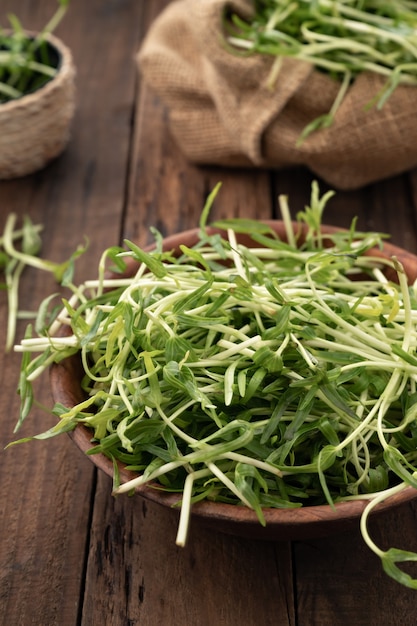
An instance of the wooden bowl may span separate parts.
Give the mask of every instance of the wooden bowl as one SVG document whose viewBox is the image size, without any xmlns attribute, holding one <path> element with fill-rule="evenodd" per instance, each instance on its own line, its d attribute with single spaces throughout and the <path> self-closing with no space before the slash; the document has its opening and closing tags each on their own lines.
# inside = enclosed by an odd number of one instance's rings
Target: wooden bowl
<svg viewBox="0 0 417 626">
<path fill-rule="evenodd" d="M 363 499 L 335 504 L 334 509 L 327 505 L 309 506 L 293 509 L 264 509 L 265 527 L 261 526 L 255 512 L 244 506 L 205 501 L 192 505 L 191 527 L 195 520 L 222 532 L 244 537 L 277 541 L 313 538 L 344 531 L 359 525 L 361 515 L 368 501 Z M 53 400 L 70 408 L 84 399 L 80 383 L 83 374 L 80 359 L 75 355 L 50 368 L 50 378 Z M 384 243 L 383 248 L 369 251 L 372 256 L 389 257 L 396 256 L 403 265 L 410 283 L 417 279 L 417 256 L 389 243 Z M 174 511 L 178 514 L 178 508 L 173 508 L 180 498 L 178 494 L 167 493 L 150 485 L 146 485 L 135 489 L 139 495 Z M 373 516 L 412 500 L 417 497 L 417 490 L 411 487 L 407 487 L 399 493 L 388 498 L 374 509 Z M 176 250 L 181 243 L 191 247 L 198 241 L 198 228 L 168 237 L 164 240 L 164 250 Z M 92 448 L 92 431 L 80 424 L 70 435 L 77 446 L 84 452 Z M 94 454 L 89 456 L 94 465 L 108 475 L 113 477 L 113 462 L 102 454 Z M 281 221 L 266 222 L 285 240 L 285 228 Z M 119 464 L 121 482 L 126 482 L 136 476 Z M 138 264 L 129 259 L 125 275 L 132 276 L 137 269 Z M 341 229 L 330 226 L 322 226 L 323 234 L 336 232 Z M 250 237 L 238 235 L 238 240 L 246 245 L 250 243 Z M 301 228 L 300 236 L 301 240 L 305 229 Z M 396 280 L 393 274 L 389 279 Z"/>
</svg>

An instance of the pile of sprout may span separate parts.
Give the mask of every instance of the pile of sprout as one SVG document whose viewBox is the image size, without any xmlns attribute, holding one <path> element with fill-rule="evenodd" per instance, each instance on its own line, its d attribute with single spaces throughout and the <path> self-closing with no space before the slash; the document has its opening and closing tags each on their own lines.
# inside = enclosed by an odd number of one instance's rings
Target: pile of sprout
<svg viewBox="0 0 417 626">
<path fill-rule="evenodd" d="M 97 279 L 70 286 L 71 293 L 54 319 L 31 328 L 16 349 L 23 353 L 20 386 L 22 408 L 18 426 L 28 417 L 33 401 L 33 382 L 52 365 L 78 353 L 82 365 L 85 399 L 75 406 L 54 406 L 54 425 L 45 433 L 18 440 L 45 439 L 73 430 L 80 424 L 90 428 L 93 446 L 88 454 L 103 454 L 114 461 L 114 494 L 132 491 L 145 483 L 177 494 L 181 509 L 177 543 L 185 545 L 192 504 L 204 500 L 250 507 L 264 525 L 264 508 L 293 508 L 368 499 L 361 526 L 365 542 L 381 558 L 385 572 L 403 584 L 416 588 L 417 581 L 397 567 L 398 561 L 417 560 L 417 554 L 398 549 L 380 550 L 367 531 L 368 515 L 378 503 L 410 486 L 417 487 L 417 289 L 411 285 L 399 260 L 374 253 L 384 243 L 382 234 L 356 232 L 355 221 L 349 230 L 324 235 L 321 228 L 323 211 L 331 193 L 321 196 L 314 183 L 310 205 L 295 217 L 307 234 L 301 239 L 291 219 L 286 197 L 279 197 L 286 237 L 281 239 L 267 224 L 240 219 L 218 222 L 216 231 L 206 225 L 216 190 L 210 195 L 200 220 L 199 239 L 195 246 L 165 251 L 161 235 L 154 230 L 155 244 L 150 252 L 126 240 L 126 248 L 107 249 L 100 260 Z M 135 276 L 105 274 L 109 260 L 122 271 L 127 256 L 139 261 Z M 121 485 L 116 460 L 138 475 Z M 398 283 L 388 280 L 385 269 L 396 272 Z M 250 244 L 239 243 L 240 234 L 250 235 Z"/>
</svg>

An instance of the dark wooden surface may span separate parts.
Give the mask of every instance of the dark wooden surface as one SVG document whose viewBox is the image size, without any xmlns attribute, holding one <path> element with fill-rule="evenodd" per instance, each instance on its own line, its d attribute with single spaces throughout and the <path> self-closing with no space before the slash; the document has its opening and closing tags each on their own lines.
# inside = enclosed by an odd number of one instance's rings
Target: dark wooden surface
<svg viewBox="0 0 417 626">
<path fill-rule="evenodd" d="M 0 397 L 1 442 L 0 471 L 0 622 L 6 626 L 102 626 L 220 626 L 276 626 L 415 625 L 416 592 L 401 587 L 382 572 L 379 561 L 364 545 L 358 530 L 325 539 L 297 542 L 259 542 L 226 536 L 195 524 L 185 549 L 175 547 L 176 515 L 138 498 L 112 498 L 110 479 L 99 473 L 66 436 L 45 443 L 35 442 L 2 451 L 12 437 L 20 403 L 16 393 L 20 357 L 0 351 L 2 390 Z M 88 252 L 77 263 L 77 279 L 86 278 L 103 250 L 127 237 L 145 245 L 149 239 L 149 227 L 155 225 L 166 235 L 195 225 L 207 194 L 219 180 L 224 182 L 212 216 L 275 217 L 277 193 L 287 193 L 293 213 L 309 201 L 312 175 L 303 169 L 289 172 L 243 171 L 196 167 L 186 162 L 168 133 L 165 109 L 138 77 L 133 59 L 151 22 L 168 2 L 163 0 L 72 0 L 71 10 L 58 33 L 72 49 L 77 67 L 78 100 L 71 141 L 66 153 L 40 173 L 19 180 L 0 182 L 0 227 L 11 210 L 44 225 L 42 256 L 58 261 L 66 259 L 86 235 L 90 241 Z M 325 222 L 346 226 L 357 214 L 359 227 L 389 232 L 393 242 L 417 253 L 417 171 L 357 191 L 339 192 L 328 208 Z M 375 539 L 384 547 L 395 546 L 417 550 L 417 506 L 411 503 L 383 516 L 371 525 Z M 54 0 L 0 0 L 0 25 L 8 11 L 17 12 L 26 27 L 35 29 L 43 24 L 55 8 Z M 43 297 L 57 289 L 51 278 L 28 269 L 22 283 L 21 306 L 35 310 Z M 44 411 L 36 408 L 21 435 L 44 431 L 52 422 Z M 38 384 L 37 393 L 42 403 L 52 406 L 47 378 Z M 4 293 L 0 301 L 0 340 L 5 336 L 6 304 Z"/>
</svg>

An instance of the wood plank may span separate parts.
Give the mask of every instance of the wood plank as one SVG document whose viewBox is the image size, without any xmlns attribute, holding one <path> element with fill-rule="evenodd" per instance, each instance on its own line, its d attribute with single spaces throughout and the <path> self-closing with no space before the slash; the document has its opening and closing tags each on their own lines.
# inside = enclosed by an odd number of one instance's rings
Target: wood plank
<svg viewBox="0 0 417 626">
<path fill-rule="evenodd" d="M 379 560 L 364 543 L 359 530 L 324 539 L 296 543 L 294 547 L 297 579 L 298 626 L 309 626 L 314 623 L 323 626 L 344 626 L 351 623 L 357 626 L 390 626 L 395 623 L 411 626 L 415 625 L 415 590 L 405 588 L 387 576 L 383 571 Z M 417 551 L 416 516 L 416 504 L 402 506 L 370 524 L 370 531 L 373 539 L 383 550 L 393 546 L 409 550 Z M 417 569 L 413 563 L 411 568 L 406 563 L 404 570 L 417 577 Z"/>
<path fill-rule="evenodd" d="M 192 525 L 187 546 L 181 549 L 175 545 L 178 515 L 155 504 L 147 502 L 137 496 L 110 499 L 111 481 L 100 475 L 91 536 L 89 567 L 83 612 L 83 624 L 102 623 L 104 619 L 113 624 L 140 624 L 144 626 L 192 624 L 196 626 L 217 626 L 222 623 L 231 626 L 252 626 L 258 622 L 267 625 L 294 625 L 293 606 L 286 604 L 291 596 L 291 569 L 285 569 L 290 562 L 289 545 L 275 546 L 267 542 L 257 542 L 223 535 L 204 528 L 200 524 Z"/>
<path fill-rule="evenodd" d="M 139 3 L 94 0 L 88 3 L 74 1 L 59 34 L 73 50 L 77 66 L 78 105 L 71 141 L 65 153 L 43 171 L 19 180 L 0 183 L 1 212 L 0 223 L 3 227 L 8 212 L 15 211 L 20 218 L 25 214 L 45 226 L 43 256 L 59 262 L 65 260 L 86 235 L 90 240 L 89 250 L 78 264 L 77 277 L 86 277 L 104 248 L 119 242 L 119 226 L 125 202 L 126 171 L 129 156 L 131 115 L 136 83 L 136 71 L 132 60 L 139 41 L 141 7 Z M 3 455 L 0 518 L 2 539 L 0 543 L 0 619 L 5 624 L 77 624 L 82 592 L 92 495 L 95 485 L 93 465 L 78 451 L 66 436 L 47 443 L 33 443 L 7 450 Z M 17 386 L 19 365 L 17 355 L 0 352 L 0 365 L 3 377 L 1 443 L 3 447 L 14 437 L 12 433 L 18 414 Z M 19 0 L 3 0 L 0 9 L 0 24 L 8 10 L 18 13 L 25 25 L 41 26 L 55 9 L 57 3 L 45 0 L 35 3 Z M 52 279 L 30 269 L 23 278 L 21 304 L 25 309 L 36 310 L 42 297 L 57 289 Z M 53 421 L 41 409 L 35 409 L 32 418 L 22 430 L 21 435 L 43 431 Z M 52 406 L 47 377 L 39 386 L 39 399 L 47 406 Z M 6 309 L 3 298 L 0 313 L 1 342 L 4 338 Z M 108 41 L 112 42 L 111 53 L 106 52 Z"/>
</svg>

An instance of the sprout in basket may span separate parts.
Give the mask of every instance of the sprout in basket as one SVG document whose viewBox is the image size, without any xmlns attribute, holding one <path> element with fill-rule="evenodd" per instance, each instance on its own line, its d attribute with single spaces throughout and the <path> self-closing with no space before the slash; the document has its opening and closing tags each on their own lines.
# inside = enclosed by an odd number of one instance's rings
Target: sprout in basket
<svg viewBox="0 0 417 626">
<path fill-rule="evenodd" d="M 0 32 L 0 103 L 17 99 L 36 90 L 52 79 L 57 73 L 56 60 L 47 41 L 48 36 L 55 30 L 65 15 L 70 0 L 59 0 L 59 7 L 43 29 L 35 35 L 26 34 L 17 16 L 13 14 L 8 16 L 12 28 L 8 31 Z"/>
<path fill-rule="evenodd" d="M 59 0 L 57 9 L 52 17 L 41 31 L 35 33 L 31 28 L 24 30 L 16 14 L 9 16 L 11 28 L 7 30 L 0 30 L 0 179 L 11 179 L 28 175 L 44 167 L 51 161 L 60 155 L 68 143 L 70 136 L 70 128 L 75 108 L 75 67 L 71 51 L 59 38 L 52 34 L 60 23 L 66 13 L 69 0 Z"/>
</svg>

